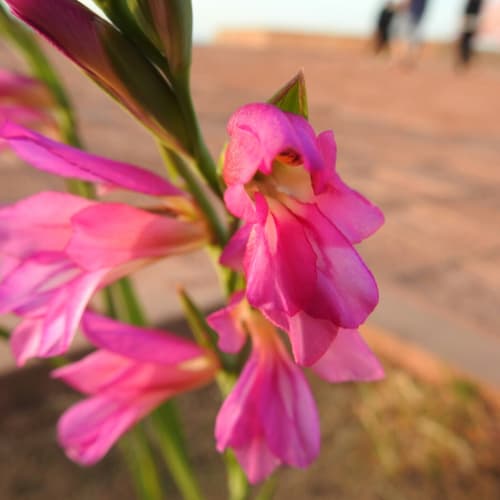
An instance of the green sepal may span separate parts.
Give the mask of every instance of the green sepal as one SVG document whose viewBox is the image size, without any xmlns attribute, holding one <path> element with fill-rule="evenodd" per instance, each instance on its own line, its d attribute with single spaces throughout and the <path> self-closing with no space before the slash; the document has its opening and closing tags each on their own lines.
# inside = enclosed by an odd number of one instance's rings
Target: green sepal
<svg viewBox="0 0 500 500">
<path fill-rule="evenodd" d="M 274 94 L 268 102 L 276 106 L 284 111 L 296 114 L 308 119 L 308 107 L 306 86 L 304 74 L 301 69 L 295 76 Z"/>
</svg>

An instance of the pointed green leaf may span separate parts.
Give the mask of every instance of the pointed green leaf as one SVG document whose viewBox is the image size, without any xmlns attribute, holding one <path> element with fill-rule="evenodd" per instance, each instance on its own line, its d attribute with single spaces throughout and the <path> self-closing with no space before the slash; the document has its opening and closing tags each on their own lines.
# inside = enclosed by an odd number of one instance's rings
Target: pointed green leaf
<svg viewBox="0 0 500 500">
<path fill-rule="evenodd" d="M 184 436 L 181 430 L 180 420 L 177 411 L 171 402 L 167 402 L 153 412 L 148 419 L 150 430 L 152 437 L 157 444 L 160 452 L 168 468 L 177 487 L 185 500 L 201 500 L 203 497 L 196 478 L 190 464 Z"/>
<path fill-rule="evenodd" d="M 284 111 L 300 115 L 307 119 L 308 119 L 308 108 L 305 78 L 302 70 L 297 73 L 297 75 L 284 85 L 268 102 L 278 107 Z"/>
<path fill-rule="evenodd" d="M 217 343 L 218 337 L 215 331 L 210 328 L 203 314 L 198 308 L 194 302 L 185 290 L 179 287 L 178 292 L 179 298 L 188 324 L 199 345 L 211 349 L 217 349 Z"/>
<path fill-rule="evenodd" d="M 155 459 L 143 428 L 142 424 L 138 424 L 125 435 L 120 441 L 120 446 L 132 477 L 135 487 L 138 499 L 143 500 L 162 500 L 164 497 L 160 478 Z"/>
</svg>

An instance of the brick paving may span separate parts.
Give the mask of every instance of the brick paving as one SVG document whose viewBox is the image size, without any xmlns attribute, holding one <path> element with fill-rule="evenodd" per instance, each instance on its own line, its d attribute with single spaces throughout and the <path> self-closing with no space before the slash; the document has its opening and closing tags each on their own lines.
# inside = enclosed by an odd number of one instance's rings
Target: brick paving
<svg viewBox="0 0 500 500">
<path fill-rule="evenodd" d="M 426 57 L 414 71 L 404 70 L 384 60 L 374 59 L 359 48 L 335 49 L 330 46 L 293 46 L 293 40 L 289 46 L 216 46 L 196 48 L 194 55 L 194 95 L 210 147 L 215 154 L 223 144 L 225 124 L 231 112 L 244 103 L 266 99 L 299 68 L 304 67 L 308 84 L 311 120 L 317 130 L 334 128 L 339 146 L 339 171 L 350 184 L 380 205 L 386 214 L 386 226 L 360 249 L 381 284 L 381 304 L 372 321 L 427 348 L 470 373 L 500 385 L 500 327 L 500 97 L 500 63 L 480 63 L 466 74 L 457 74 L 452 68 L 451 59 L 439 54 Z M 157 169 L 161 168 L 152 140 L 137 124 L 59 56 L 53 55 L 74 97 L 85 142 L 91 151 Z M 172 260 L 140 272 L 140 290 L 152 319 L 158 322 L 179 312 L 172 285 L 182 281 L 207 308 L 220 300 L 215 277 L 201 253 Z M 2 157 L 0 201 L 9 202 L 40 189 L 61 187 L 59 180 L 29 169 L 10 157 Z M 16 61 L 2 48 L 0 59 L 12 67 Z"/>
</svg>

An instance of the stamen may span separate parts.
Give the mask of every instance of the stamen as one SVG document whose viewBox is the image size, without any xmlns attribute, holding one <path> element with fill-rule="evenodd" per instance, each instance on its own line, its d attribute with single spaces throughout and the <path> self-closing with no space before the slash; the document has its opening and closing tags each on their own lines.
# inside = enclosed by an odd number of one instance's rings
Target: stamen
<svg viewBox="0 0 500 500">
<path fill-rule="evenodd" d="M 295 151 L 291 149 L 286 149 L 278 154 L 276 158 L 279 161 L 288 165 L 297 166 L 303 163 L 302 159 L 300 154 Z"/>
</svg>

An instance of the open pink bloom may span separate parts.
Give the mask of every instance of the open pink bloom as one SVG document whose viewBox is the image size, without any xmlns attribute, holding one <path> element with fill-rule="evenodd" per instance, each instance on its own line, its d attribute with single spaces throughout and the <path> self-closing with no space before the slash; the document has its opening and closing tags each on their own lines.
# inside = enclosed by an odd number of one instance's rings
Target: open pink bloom
<svg viewBox="0 0 500 500">
<path fill-rule="evenodd" d="M 306 467 L 317 457 L 320 445 L 319 420 L 315 403 L 308 384 L 300 368 L 292 362 L 274 327 L 259 313 L 255 311 L 247 316 L 246 324 L 251 333 L 253 344 L 253 351 L 232 391 L 223 404 L 217 417 L 215 432 L 218 450 L 222 452 L 228 447 L 232 448 L 251 482 L 256 483 L 267 477 L 280 463 L 296 467 Z M 226 331 L 226 338 L 232 333 Z"/>
<path fill-rule="evenodd" d="M 7 120 L 42 130 L 50 132 L 55 130 L 56 124 L 53 118 L 47 111 L 53 104 L 50 94 L 44 85 L 38 80 L 22 75 L 4 70 L 0 70 L 0 123 Z"/>
<path fill-rule="evenodd" d="M 257 482 L 265 478 L 281 463 L 297 467 L 305 467 L 315 459 L 319 451 L 320 433 L 316 407 L 306 380 L 299 366 L 293 363 L 280 339 L 274 326 L 257 311 L 252 309 L 241 294 L 236 294 L 227 307 L 210 315 L 207 322 L 219 333 L 219 346 L 224 352 L 237 353 L 242 347 L 249 332 L 253 343 L 253 351 L 236 385 L 219 412 L 216 424 L 216 438 L 219 451 L 232 447 L 251 482 Z M 383 369 L 357 331 L 340 329 L 326 352 L 311 368 L 320 376 L 330 382 L 363 381 L 374 381 L 383 377 Z"/>
<path fill-rule="evenodd" d="M 92 313 L 86 313 L 82 324 L 86 337 L 100 349 L 77 362 L 53 371 L 53 376 L 90 397 L 73 406 L 62 415 L 58 425 L 58 437 L 69 458 L 83 465 L 92 465 L 103 457 L 117 440 L 134 424 L 162 403 L 180 393 L 198 388 L 212 381 L 219 367 L 213 355 L 192 342 L 180 338 L 168 332 L 139 328 L 123 324 Z"/>
<path fill-rule="evenodd" d="M 133 269 L 155 259 L 193 250 L 205 244 L 208 238 L 206 226 L 193 208 L 192 218 L 184 212 L 176 217 L 171 217 L 177 206 L 185 209 L 191 206 L 187 195 L 157 175 L 134 166 L 97 157 L 48 139 L 13 123 L 7 123 L 0 130 L 0 135 L 15 151 L 18 155 L 38 168 L 67 177 L 99 182 L 108 186 L 117 186 L 147 194 L 160 196 L 154 213 L 124 204 L 98 202 L 63 193 L 45 192 L 0 208 L 0 313 L 12 312 L 24 318 L 12 334 L 12 349 L 19 365 L 32 357 L 47 357 L 59 354 L 66 350 L 73 337 L 85 307 L 95 291 L 128 273 Z"/>
<path fill-rule="evenodd" d="M 223 174 L 227 187 L 224 198 L 228 209 L 245 222 L 228 244 L 221 258 L 223 264 L 244 270 L 247 283 L 246 295 L 251 305 L 261 310 L 266 317 L 290 335 L 295 359 L 301 364 L 311 366 L 326 352 L 340 328 L 353 329 L 362 324 L 378 302 L 378 291 L 374 278 L 353 246 L 374 232 L 383 222 L 382 212 L 345 184 L 335 170 L 336 148 L 331 130 L 316 136 L 308 122 L 300 116 L 284 112 L 269 104 L 250 104 L 238 110 L 231 118 L 228 127 L 230 140 L 226 153 Z"/>
</svg>

